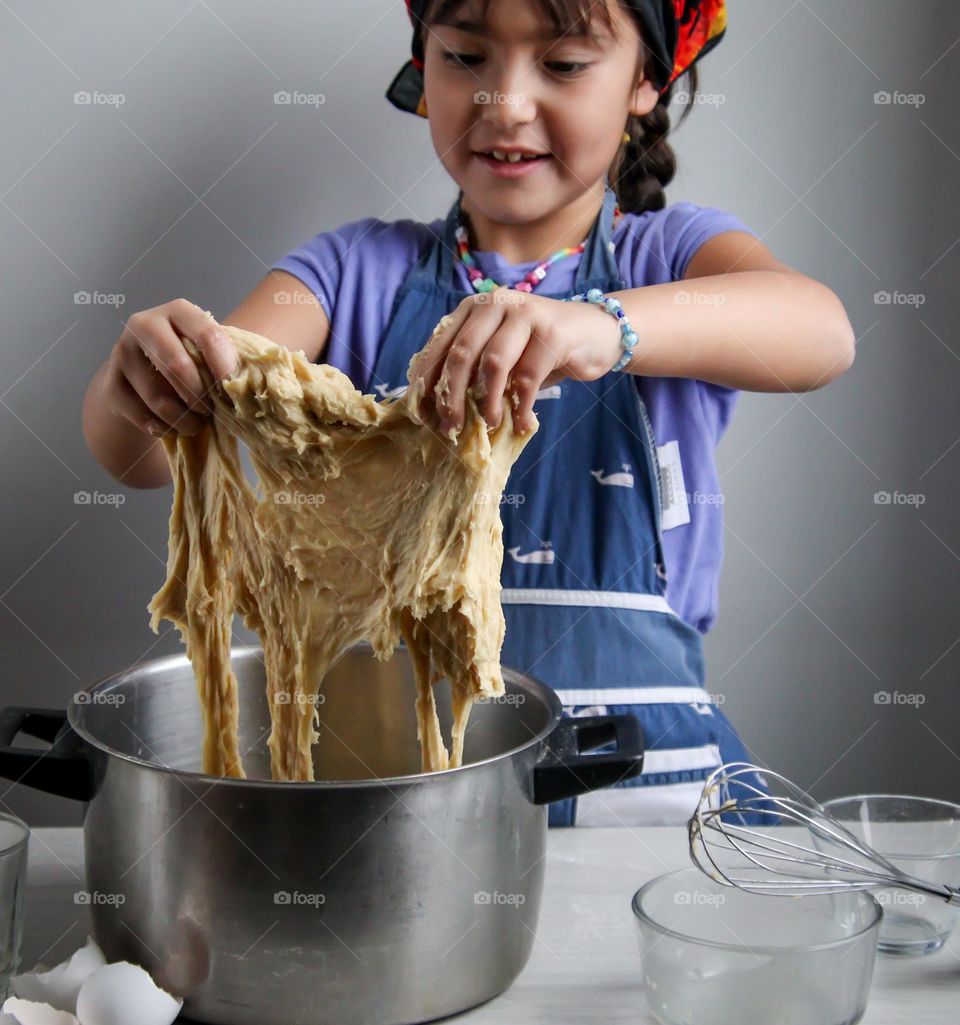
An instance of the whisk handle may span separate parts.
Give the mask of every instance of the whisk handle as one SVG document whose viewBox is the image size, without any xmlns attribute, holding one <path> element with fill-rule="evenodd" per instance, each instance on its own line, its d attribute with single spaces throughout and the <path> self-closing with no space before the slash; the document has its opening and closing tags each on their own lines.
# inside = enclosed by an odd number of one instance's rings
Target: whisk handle
<svg viewBox="0 0 960 1025">
<path fill-rule="evenodd" d="M 934 883 L 912 876 L 904 874 L 899 874 L 895 877 L 888 880 L 889 885 L 927 894 L 927 895 L 943 899 L 950 905 L 960 907 L 960 889 L 941 883 Z"/>
</svg>

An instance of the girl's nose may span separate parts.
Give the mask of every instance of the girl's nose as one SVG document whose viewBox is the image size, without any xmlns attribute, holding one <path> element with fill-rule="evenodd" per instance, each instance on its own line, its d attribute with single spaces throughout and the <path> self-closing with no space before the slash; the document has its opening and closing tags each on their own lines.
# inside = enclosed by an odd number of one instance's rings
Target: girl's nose
<svg viewBox="0 0 960 1025">
<path fill-rule="evenodd" d="M 479 116 L 494 126 L 507 126 L 532 120 L 536 114 L 536 97 L 534 93 L 536 84 L 535 68 L 527 55 L 513 54 L 489 61 L 478 81 L 475 96 Z"/>
<path fill-rule="evenodd" d="M 523 91 L 522 85 L 512 84 L 502 79 L 492 88 L 479 89 L 474 97 L 480 119 L 495 127 L 508 127 L 529 122 L 536 118 L 536 102 L 529 93 Z"/>
</svg>

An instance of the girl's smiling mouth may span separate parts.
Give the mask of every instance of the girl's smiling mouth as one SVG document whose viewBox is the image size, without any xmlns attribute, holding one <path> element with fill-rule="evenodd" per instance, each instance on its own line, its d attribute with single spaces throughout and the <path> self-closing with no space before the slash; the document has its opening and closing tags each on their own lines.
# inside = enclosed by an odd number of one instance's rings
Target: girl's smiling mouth
<svg viewBox="0 0 960 1025">
<path fill-rule="evenodd" d="M 524 176 L 532 172 L 537 168 L 543 166 L 550 158 L 549 154 L 535 152 L 518 148 L 495 148 L 485 151 L 477 151 L 472 154 L 492 173 L 503 178 L 512 178 Z"/>
</svg>

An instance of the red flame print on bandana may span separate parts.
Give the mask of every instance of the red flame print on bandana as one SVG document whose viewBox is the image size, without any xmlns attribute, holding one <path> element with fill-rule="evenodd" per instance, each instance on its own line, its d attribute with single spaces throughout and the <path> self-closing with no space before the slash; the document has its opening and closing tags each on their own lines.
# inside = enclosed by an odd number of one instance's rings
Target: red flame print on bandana
<svg viewBox="0 0 960 1025">
<path fill-rule="evenodd" d="M 676 52 L 674 66 L 670 81 L 674 80 L 688 68 L 701 56 L 713 48 L 726 28 L 727 17 L 725 0 L 673 0 L 678 29 Z"/>
</svg>

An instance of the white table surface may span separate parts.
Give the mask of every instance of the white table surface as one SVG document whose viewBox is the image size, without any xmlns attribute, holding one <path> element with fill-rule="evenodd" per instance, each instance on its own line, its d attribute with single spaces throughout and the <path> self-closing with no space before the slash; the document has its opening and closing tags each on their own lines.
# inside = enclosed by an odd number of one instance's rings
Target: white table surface
<svg viewBox="0 0 960 1025">
<path fill-rule="evenodd" d="M 654 875 L 689 865 L 685 830 L 675 827 L 550 829 L 544 902 L 533 953 L 526 968 L 509 991 L 484 1005 L 447 1021 L 475 1025 L 588 1025 L 650 1025 L 655 1021 L 647 1012 L 640 979 L 639 958 L 629 900 L 638 887 Z M 88 924 L 86 907 L 74 903 L 74 893 L 84 887 L 81 829 L 35 829 L 31 837 L 23 964 L 28 969 L 39 960 L 54 964 L 84 943 Z M 920 958 L 893 958 L 879 954 L 864 1025 L 927 1025 L 960 1022 L 960 929 L 940 952 Z"/>
</svg>

